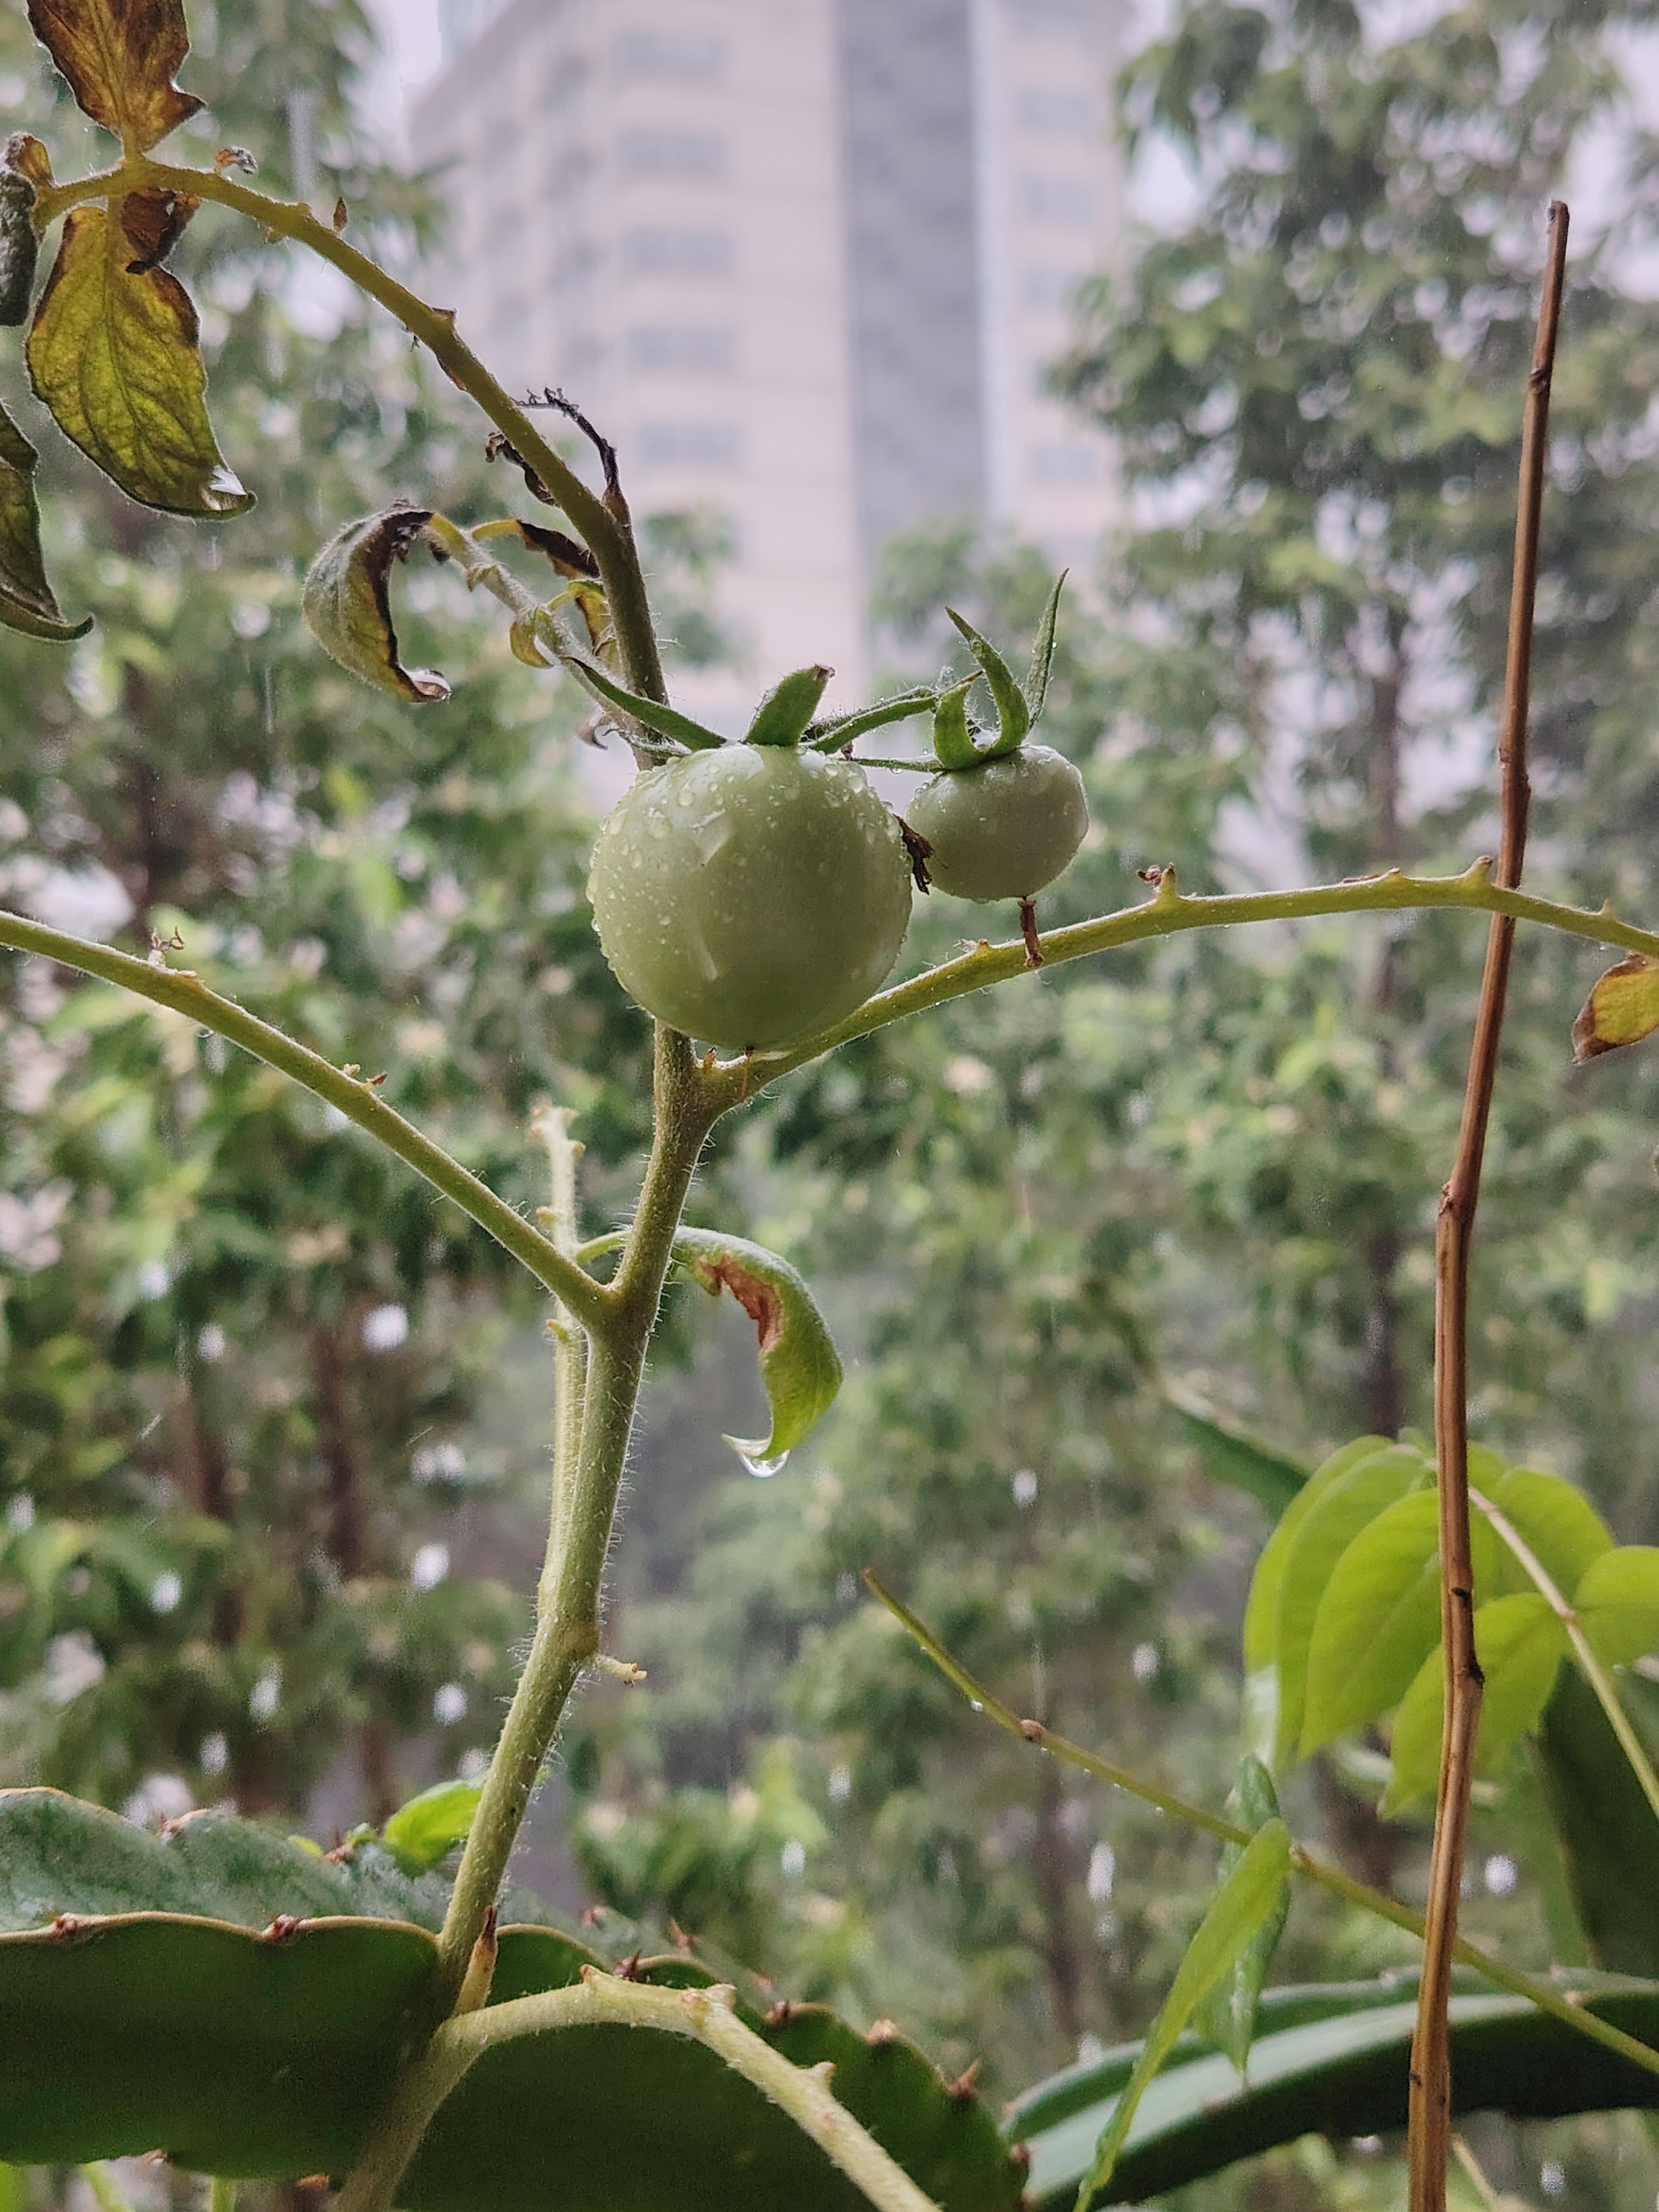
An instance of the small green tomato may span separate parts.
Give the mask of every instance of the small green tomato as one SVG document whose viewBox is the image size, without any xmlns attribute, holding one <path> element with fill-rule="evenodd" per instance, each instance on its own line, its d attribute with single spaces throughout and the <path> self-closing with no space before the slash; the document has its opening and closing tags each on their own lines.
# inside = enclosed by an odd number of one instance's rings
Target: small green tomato
<svg viewBox="0 0 1659 2212">
<path fill-rule="evenodd" d="M 619 981 L 642 1007 L 678 1030 L 726 1049 L 766 1048 L 832 1024 L 862 1004 L 890 972 L 909 920 L 912 878 L 896 821 L 853 763 L 788 746 L 739 744 L 696 752 L 641 775 L 600 828 L 587 885 L 602 948 Z"/>
<path fill-rule="evenodd" d="M 1089 819 L 1084 781 L 1074 766 L 1049 747 L 1029 744 L 981 765 L 938 774 L 905 809 L 907 823 L 932 848 L 926 862 L 930 880 L 940 890 L 977 902 L 1030 897 L 1049 884 L 1070 864 L 1084 838 Z"/>
</svg>

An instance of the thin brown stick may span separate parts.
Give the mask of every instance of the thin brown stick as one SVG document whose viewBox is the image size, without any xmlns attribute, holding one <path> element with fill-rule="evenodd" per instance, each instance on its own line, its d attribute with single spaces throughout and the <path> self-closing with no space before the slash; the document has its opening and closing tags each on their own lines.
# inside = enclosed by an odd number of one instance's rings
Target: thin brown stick
<svg viewBox="0 0 1659 2212">
<path fill-rule="evenodd" d="M 1492 920 L 1455 1162 L 1440 1202 L 1436 1244 L 1435 1409 L 1446 1713 L 1418 2016 L 1411 2058 L 1408 2145 L 1411 2212 L 1443 2212 L 1450 2140 L 1450 2087 L 1448 2007 L 1474 1757 L 1484 1682 L 1474 1645 L 1467 1419 L 1468 1269 L 1515 932 L 1512 918 L 1496 915 Z M 1559 317 L 1568 228 L 1567 207 L 1552 204 L 1545 276 L 1524 411 L 1503 719 L 1499 738 L 1502 830 L 1496 880 L 1505 890 L 1519 888 L 1529 805 L 1527 752 L 1531 653 L 1549 398 Z"/>
</svg>

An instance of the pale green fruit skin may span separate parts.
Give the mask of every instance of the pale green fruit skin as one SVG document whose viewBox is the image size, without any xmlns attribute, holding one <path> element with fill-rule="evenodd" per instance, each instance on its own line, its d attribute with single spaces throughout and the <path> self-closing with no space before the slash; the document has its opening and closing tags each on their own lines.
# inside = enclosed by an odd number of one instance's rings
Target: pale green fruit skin
<svg viewBox="0 0 1659 2212">
<path fill-rule="evenodd" d="M 905 821 L 933 849 L 926 862 L 930 881 L 940 890 L 980 903 L 1032 896 L 1058 877 L 1073 859 L 1089 825 L 1084 781 L 1073 765 L 1049 747 L 1027 744 L 1003 757 L 976 767 L 936 775 L 905 808 Z"/>
<path fill-rule="evenodd" d="M 724 1049 L 769 1048 L 832 1024 L 860 1006 L 890 974 L 909 921 L 912 882 L 898 823 L 854 764 L 791 747 L 733 745 L 693 754 L 641 774 L 600 828 L 587 884 L 601 947 L 622 985 L 642 1007 L 674 1028 Z"/>
</svg>

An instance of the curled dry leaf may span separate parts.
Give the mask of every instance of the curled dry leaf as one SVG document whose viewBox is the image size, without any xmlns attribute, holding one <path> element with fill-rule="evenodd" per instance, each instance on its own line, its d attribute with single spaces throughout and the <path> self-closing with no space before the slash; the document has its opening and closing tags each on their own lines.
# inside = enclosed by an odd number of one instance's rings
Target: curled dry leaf
<svg viewBox="0 0 1659 2212">
<path fill-rule="evenodd" d="M 35 450 L 0 409 L 0 623 L 28 635 L 61 642 L 82 635 L 91 624 L 90 616 L 77 624 L 64 621 L 46 577 L 40 544 L 39 519 L 32 480 L 37 460 Z"/>
<path fill-rule="evenodd" d="M 219 454 L 205 406 L 205 380 L 195 307 L 179 283 L 163 269 L 132 265 L 131 235 L 112 227 L 104 208 L 82 205 L 69 212 L 58 257 L 27 337 L 27 361 L 34 390 L 68 436 L 128 495 L 146 506 L 194 517 L 222 517 L 244 512 L 253 501 Z M 134 219 L 165 250 L 160 229 L 177 219 L 176 210 L 159 222 L 142 210 Z"/>
<path fill-rule="evenodd" d="M 27 319 L 38 258 L 38 242 L 32 219 L 37 189 L 26 175 L 10 167 L 0 167 L 0 325 L 17 325 Z"/>
<path fill-rule="evenodd" d="M 128 150 L 145 151 L 203 106 L 198 96 L 181 91 L 172 80 L 189 51 L 188 33 L 180 0 L 27 0 L 29 22 L 70 85 L 82 110 L 120 139 Z"/>
<path fill-rule="evenodd" d="M 1571 1029 L 1575 1063 L 1581 1065 L 1595 1057 L 1644 1040 L 1659 1026 L 1659 963 L 1634 953 L 1601 975 Z"/>
<path fill-rule="evenodd" d="M 404 559 L 430 517 L 431 511 L 402 504 L 348 525 L 321 549 L 307 572 L 302 592 L 302 611 L 315 636 L 336 661 L 371 684 L 416 704 L 447 699 L 451 687 L 438 671 L 404 667 L 390 610 L 388 580 L 392 562 Z"/>
<path fill-rule="evenodd" d="M 202 204 L 198 197 L 158 188 L 149 188 L 125 195 L 119 206 L 120 226 L 137 258 L 126 264 L 127 275 L 144 275 L 165 263 L 187 224 Z"/>
</svg>

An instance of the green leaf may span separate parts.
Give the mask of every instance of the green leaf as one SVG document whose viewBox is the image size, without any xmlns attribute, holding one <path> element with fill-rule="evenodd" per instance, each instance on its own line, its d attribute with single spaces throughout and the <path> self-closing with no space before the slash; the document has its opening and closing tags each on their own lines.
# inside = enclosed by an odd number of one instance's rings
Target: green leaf
<svg viewBox="0 0 1659 2212">
<path fill-rule="evenodd" d="M 1319 1498 L 1362 1459 L 1394 1449 L 1386 1438 L 1367 1436 L 1340 1448 L 1319 1466 L 1286 1506 L 1261 1554 L 1252 1577 L 1243 1628 L 1243 1656 L 1246 1670 L 1255 1671 L 1271 1665 L 1273 1655 L 1273 1626 L 1285 1565 L 1304 1520 Z"/>
<path fill-rule="evenodd" d="M 157 1838 L 54 1792 L 0 1793 L 0 1897 L 13 1917 L 74 1916 L 0 1936 L 0 2157 L 23 2164 L 82 2163 L 165 2147 L 176 2166 L 229 2177 L 345 2172 L 422 2018 L 435 1970 L 436 1943 L 428 1929 L 360 1914 L 365 1890 L 354 1861 L 372 1859 L 407 1893 L 442 1898 L 442 1884 L 406 1882 L 373 1846 L 341 1865 L 235 1820 L 201 1815 Z M 562 2212 L 649 2212 L 686 2197 L 686 2172 L 708 2177 L 707 2200 L 738 2212 L 860 2212 L 860 2196 L 785 2117 L 700 2046 L 671 2037 L 595 2027 L 520 2039 L 481 2059 L 429 2133 L 398 2197 L 410 2212 L 539 2212 L 555 2175 Z M 988 2112 L 895 2036 L 866 2039 L 819 2008 L 744 2014 L 799 2064 L 832 2063 L 837 2095 L 948 2212 L 1017 2212 L 1020 2177 Z M 547 1927 L 502 1929 L 491 2002 L 573 1984 L 586 1966 L 614 1965 L 580 1942 Z M 697 1960 L 678 1955 L 631 1965 L 641 1978 L 678 1987 L 714 1978 Z M 226 1917 L 201 1915 L 202 1899 L 228 1908 Z"/>
<path fill-rule="evenodd" d="M 465 1842 L 482 1793 L 482 1784 L 455 1780 L 434 1784 L 404 1803 L 386 1823 L 380 1838 L 406 1874 L 427 1873 L 438 1867 L 451 1850 Z"/>
<path fill-rule="evenodd" d="M 404 561 L 430 517 L 431 511 L 402 504 L 347 525 L 322 548 L 312 562 L 302 588 L 302 611 L 315 636 L 337 662 L 372 685 L 415 703 L 442 701 L 450 696 L 450 686 L 438 671 L 406 669 L 402 664 L 390 609 L 388 579 L 392 562 Z"/>
<path fill-rule="evenodd" d="M 1242 1431 L 1221 1425 L 1191 1401 L 1170 1394 L 1190 1442 L 1197 1448 L 1211 1476 L 1257 1498 L 1276 1518 L 1285 1510 L 1310 1480 L 1306 1468 Z"/>
<path fill-rule="evenodd" d="M 838 750 L 868 732 L 916 715 L 934 707 L 939 694 L 931 687 L 920 686 L 862 709 L 809 723 L 803 742 L 808 749 L 826 751 Z"/>
<path fill-rule="evenodd" d="M 1522 1468 L 1509 1469 L 1492 1490 L 1485 1492 L 1492 1504 L 1509 1519 L 1562 1593 L 1571 1598 L 1591 1563 L 1613 1548 L 1613 1537 L 1590 1502 L 1559 1476 Z M 1532 1588 L 1527 1572 L 1499 1541 L 1500 1559 L 1509 1563 L 1502 1571 L 1510 1588 Z"/>
<path fill-rule="evenodd" d="M 1282 1820 L 1270 1820 L 1255 1834 L 1212 1901 L 1187 1951 L 1127 2083 L 1117 2097 L 1077 2200 L 1080 2209 L 1096 2201 L 1109 2182 L 1143 2095 L 1197 2008 L 1280 1905 L 1290 1871 L 1290 1838 Z"/>
<path fill-rule="evenodd" d="M 1491 1773 L 1501 1767 L 1521 1737 L 1534 1727 L 1553 1686 L 1561 1660 L 1569 1648 L 1565 1627 L 1547 1601 L 1534 1591 L 1498 1597 L 1477 1607 L 1474 1618 L 1475 1650 L 1486 1678 L 1475 1760 L 1477 1772 Z M 1393 1774 L 1380 1809 L 1389 1815 L 1420 1799 L 1435 1796 L 1438 1781 L 1444 1710 L 1443 1665 L 1438 1648 L 1425 1661 L 1402 1700 L 1394 1726 L 1391 1746 Z"/>
<path fill-rule="evenodd" d="M 0 326 L 19 325 L 27 319 L 38 258 L 38 238 L 31 219 L 37 193 L 31 180 L 12 167 L 0 167 Z"/>
<path fill-rule="evenodd" d="M 82 205 L 67 215 L 58 254 L 26 343 L 27 364 L 34 390 L 67 435 L 131 498 L 153 507 L 194 517 L 223 517 L 244 512 L 253 501 L 219 455 L 204 404 L 205 380 L 194 307 L 176 278 L 160 266 L 132 267 L 131 242 L 103 207 Z"/>
<path fill-rule="evenodd" d="M 1597 1056 L 1641 1042 L 1659 1027 L 1659 963 L 1642 954 L 1632 954 L 1603 974 L 1593 987 L 1586 1004 L 1574 1021 L 1571 1032 L 1575 1064 L 1581 1065 Z"/>
<path fill-rule="evenodd" d="M 560 659 L 601 702 L 616 708 L 645 729 L 694 750 L 710 749 L 725 744 L 720 735 L 668 707 L 629 691 L 589 656 L 572 649 L 560 649 Z"/>
<path fill-rule="evenodd" d="M 1253 2046 L 1248 2080 L 1242 2081 L 1225 2056 L 1198 2051 L 1169 2068 L 1145 2096 L 1109 2185 L 1091 2195 L 1093 2204 L 1148 2203 L 1232 2164 L 1316 2130 L 1335 2139 L 1391 2132 L 1406 2124 L 1408 2060 L 1416 2002 L 1401 2001 L 1409 1977 L 1388 1984 L 1268 1991 L 1263 2000 L 1264 2030 Z M 1495 2109 L 1524 2119 L 1619 2108 L 1659 2108 L 1659 2077 L 1619 2058 L 1524 2001 L 1508 1996 L 1456 1994 L 1449 2005 L 1454 2115 Z M 1011 2109 L 1005 2133 L 1030 2151 L 1029 2197 L 1039 2212 L 1068 2212 L 1092 2161 L 1094 2141 L 1137 2050 L 1106 2053 L 1095 2074 L 1079 2067 L 1026 2093 Z M 1659 2043 L 1659 1984 L 1608 1986 L 1585 1974 L 1592 2009 L 1642 2040 Z"/>
<path fill-rule="evenodd" d="M 1017 747 L 1030 728 L 1033 716 L 1026 696 L 998 650 L 957 611 L 947 608 L 949 618 L 967 642 L 985 678 L 998 712 L 1000 738 L 995 746 L 988 749 L 986 757 Z"/>
<path fill-rule="evenodd" d="M 1217 2047 L 1225 2051 L 1241 2075 L 1245 2070 L 1257 2023 L 1263 1986 L 1288 1917 L 1291 1895 L 1286 1883 L 1278 1902 L 1204 2002 L 1200 2018 L 1200 2030 Z M 1279 1816 L 1279 1807 L 1271 1775 L 1261 1759 L 1246 1755 L 1232 1798 L 1242 1822 L 1255 1832 Z M 1230 1875 L 1241 1862 L 1244 1847 L 1229 1844 L 1223 1851 L 1223 1876 Z"/>
<path fill-rule="evenodd" d="M 1302 1734 L 1309 1654 L 1315 1620 L 1332 1574 L 1352 1539 L 1389 1505 L 1431 1479 L 1425 1456 L 1409 1447 L 1397 1446 L 1356 1457 L 1320 1489 L 1298 1522 L 1284 1560 L 1273 1618 L 1273 1662 L 1276 1671 L 1278 1713 L 1273 1762 L 1275 1765 L 1293 1750 Z"/>
<path fill-rule="evenodd" d="M 145 151 L 202 106 L 201 100 L 178 88 L 172 80 L 190 51 L 187 30 L 180 0 L 28 0 L 28 21 L 68 82 L 82 110 L 118 137 L 128 151 Z"/>
<path fill-rule="evenodd" d="M 1604 1665 L 1626 1665 L 1659 1648 L 1659 1547 L 1632 1546 L 1609 1551 L 1592 1561 L 1571 1593 L 1571 1603 L 1588 1641 Z"/>
<path fill-rule="evenodd" d="M 811 721 L 834 670 L 815 664 L 783 678 L 763 699 L 746 732 L 744 742 L 758 745 L 793 746 L 798 744 Z"/>
<path fill-rule="evenodd" d="M 1361 1529 L 1338 1559 L 1321 1597 L 1309 1643 L 1305 1700 L 1299 1748 L 1303 1756 L 1394 1708 L 1406 1694 L 1425 1659 L 1440 1647 L 1441 1634 L 1437 1492 L 1424 1488 L 1396 1501 Z M 1477 1591 L 1492 1587 L 1502 1546 L 1478 1516 L 1470 1529 Z"/>
<path fill-rule="evenodd" d="M 1034 643 L 1032 659 L 1024 690 L 1033 726 L 1042 714 L 1052 663 L 1059 602 L 1068 571 L 1060 571 L 1041 618 Z"/>
<path fill-rule="evenodd" d="M 1544 1793 L 1559 1844 L 1575 1911 L 1592 1956 L 1601 1967 L 1632 1974 L 1659 1975 L 1659 1886 L 1653 1875 L 1659 1861 L 1659 1823 L 1591 1686 L 1576 1666 L 1562 1669 L 1542 1716 L 1536 1745 Z M 1659 1757 L 1659 1686 L 1632 1673 L 1618 1686 L 1626 1715 L 1651 1757 Z"/>
<path fill-rule="evenodd" d="M 761 1464 L 777 1462 L 807 1434 L 836 1397 L 843 1371 L 827 1325 L 802 1276 L 781 1257 L 744 1239 L 703 1230 L 680 1229 L 674 1237 L 674 1256 L 711 1295 L 728 1290 L 757 1325 L 762 1376 L 772 1410 L 772 1431 L 765 1440 L 726 1439 L 746 1460 Z"/>
<path fill-rule="evenodd" d="M 34 450 L 3 410 L 0 408 L 0 623 L 31 635 L 63 642 L 82 635 L 92 626 L 90 615 L 76 625 L 63 619 L 46 574 L 40 542 L 39 519 L 33 480 L 38 458 Z"/>
</svg>

